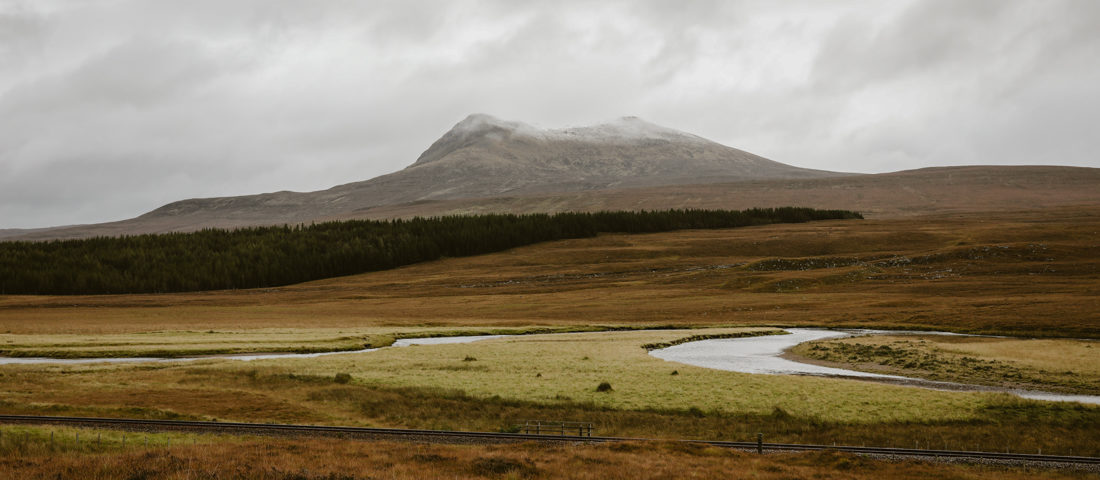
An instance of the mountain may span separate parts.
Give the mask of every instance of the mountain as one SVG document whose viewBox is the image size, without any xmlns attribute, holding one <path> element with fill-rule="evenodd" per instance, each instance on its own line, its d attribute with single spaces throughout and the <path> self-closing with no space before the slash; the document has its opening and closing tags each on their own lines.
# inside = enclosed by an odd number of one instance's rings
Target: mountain
<svg viewBox="0 0 1100 480">
<path fill-rule="evenodd" d="M 428 148 L 413 165 L 398 174 L 405 178 L 416 178 L 435 188 L 421 192 L 417 200 L 479 196 L 495 196 L 512 192 L 567 191 L 625 187 L 714 182 L 770 178 L 808 178 L 836 175 L 832 172 L 803 169 L 780 163 L 686 133 L 649 123 L 635 117 L 626 117 L 613 122 L 587 127 L 553 130 L 539 129 L 522 123 L 504 121 L 485 115 L 470 115 Z"/>
<path fill-rule="evenodd" d="M 398 172 L 363 181 L 309 193 L 281 192 L 258 195 L 187 200 L 171 203 L 139 217 L 150 220 L 176 218 L 191 228 L 216 222 L 270 223 L 307 221 L 318 216 L 408 202 L 537 193 L 581 191 L 610 188 L 704 183 L 765 178 L 813 178 L 838 174 L 799 168 L 773 161 L 698 137 L 631 117 L 595 126 L 554 130 L 536 128 L 523 123 L 500 120 L 488 115 L 474 114 L 461 121 L 428 148 L 412 165 Z"/>
<path fill-rule="evenodd" d="M 722 209 L 743 209 L 756 207 L 805 206 L 826 209 L 848 209 L 860 212 L 870 219 L 936 215 L 970 212 L 1000 212 L 1075 207 L 1100 208 L 1100 168 L 1054 166 L 958 166 L 927 168 L 889 173 L 786 180 L 749 180 L 736 182 L 630 188 L 617 188 L 577 192 L 489 197 L 419 202 L 375 207 L 328 218 L 332 220 L 359 218 L 379 219 L 418 216 L 476 214 L 503 212 L 513 213 L 618 210 L 650 210 L 672 208 Z"/>
<path fill-rule="evenodd" d="M 466 117 L 431 145 L 415 162 L 403 170 L 369 180 L 342 185 L 321 191 L 302 193 L 285 191 L 249 196 L 191 199 L 173 202 L 129 221 L 111 223 L 132 232 L 158 232 L 220 227 L 307 222 L 317 218 L 382 206 L 412 202 L 509 195 L 581 191 L 611 188 L 706 183 L 763 178 L 814 178 L 838 174 L 789 166 L 693 135 L 628 117 L 595 126 L 561 129 L 541 129 L 520 122 L 506 121 L 482 113 Z M 9 238 L 19 233 L 8 231 Z M 38 236 L 44 232 L 27 232 Z"/>
<path fill-rule="evenodd" d="M 981 209 L 1019 209 L 1050 206 L 1100 204 L 1100 169 L 1065 167 L 950 167 L 872 175 L 858 175 L 797 168 L 633 117 L 587 127 L 545 129 L 477 113 L 462 120 L 425 150 L 413 164 L 398 172 L 321 191 L 301 193 L 284 191 L 257 195 L 181 200 L 132 219 L 109 223 L 28 230 L 0 230 L 0 238 L 34 240 L 149 233 L 360 218 L 384 218 L 494 212 L 549 212 L 571 210 L 696 208 L 737 208 L 783 206 L 854 209 L 877 217 Z"/>
</svg>

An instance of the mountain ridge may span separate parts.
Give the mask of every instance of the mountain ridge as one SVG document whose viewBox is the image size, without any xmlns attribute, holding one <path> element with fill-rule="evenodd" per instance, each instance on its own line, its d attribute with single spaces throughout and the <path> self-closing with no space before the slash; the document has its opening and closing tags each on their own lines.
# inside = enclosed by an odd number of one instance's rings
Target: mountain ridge
<svg viewBox="0 0 1100 480">
<path fill-rule="evenodd" d="M 453 126 L 404 169 L 363 181 L 353 182 L 314 192 L 279 192 L 229 197 L 195 198 L 169 203 L 136 218 L 142 219 L 215 215 L 229 221 L 280 221 L 292 223 L 364 208 L 420 201 L 445 200 L 502 195 L 596 190 L 605 188 L 689 184 L 769 178 L 811 178 L 843 174 L 794 167 L 634 117 L 583 127 L 545 129 L 484 114 L 472 114 Z"/>
<path fill-rule="evenodd" d="M 39 240 L 288 224 L 351 218 L 385 218 L 473 213 L 519 213 L 611 209 L 730 208 L 797 206 L 859 210 L 877 217 L 980 208 L 998 209 L 1100 203 L 1100 169 L 1077 167 L 1022 167 L 988 166 L 952 167 L 870 175 L 819 171 L 787 165 L 686 133 L 629 116 L 591 126 L 548 129 L 477 113 L 463 119 L 430 145 L 413 163 L 399 171 L 314 192 L 280 191 L 253 195 L 188 199 L 172 202 L 131 219 L 107 223 L 20 230 L 0 230 L 0 239 Z"/>
</svg>

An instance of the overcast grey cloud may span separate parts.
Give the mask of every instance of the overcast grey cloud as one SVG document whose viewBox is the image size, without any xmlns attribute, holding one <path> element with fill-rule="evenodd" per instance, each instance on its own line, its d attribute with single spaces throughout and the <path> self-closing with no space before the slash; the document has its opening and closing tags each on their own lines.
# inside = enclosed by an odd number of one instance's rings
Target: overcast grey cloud
<svg viewBox="0 0 1100 480">
<path fill-rule="evenodd" d="M 410 164 L 431 142 L 469 113 L 480 112 L 546 127 L 580 126 L 630 114 L 794 165 L 842 171 L 881 172 L 937 165 L 980 164 L 1050 164 L 1100 167 L 1096 127 L 1100 121 L 1100 3 L 1095 1 L 684 1 L 556 2 L 480 1 L 320 1 L 220 0 L 0 1 L 0 228 L 100 222 L 131 217 L 178 199 L 290 190 L 316 190 L 396 171 Z"/>
</svg>

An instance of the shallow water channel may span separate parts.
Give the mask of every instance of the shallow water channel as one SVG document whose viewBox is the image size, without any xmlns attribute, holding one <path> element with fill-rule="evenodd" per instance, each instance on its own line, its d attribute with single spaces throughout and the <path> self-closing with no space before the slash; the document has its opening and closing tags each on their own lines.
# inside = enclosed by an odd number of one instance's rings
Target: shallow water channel
<svg viewBox="0 0 1100 480">
<path fill-rule="evenodd" d="M 478 336 L 463 336 L 410 338 L 396 340 L 391 347 L 369 348 L 357 350 L 310 353 L 277 353 L 212 355 L 193 357 L 175 357 L 171 358 L 155 357 L 97 358 L 67 359 L 36 357 L 19 358 L 0 357 L 0 365 L 27 364 L 75 364 L 110 363 L 167 362 L 181 362 L 214 359 L 226 359 L 244 361 L 276 359 L 312 358 L 324 356 L 371 352 L 381 348 L 404 347 L 415 345 L 430 345 L 468 343 L 483 340 L 503 337 L 505 335 L 482 335 Z"/>
<path fill-rule="evenodd" d="M 1020 390 L 928 380 L 909 377 L 871 373 L 809 364 L 782 358 L 783 352 L 796 345 L 809 341 L 865 334 L 915 334 L 960 335 L 947 332 L 928 332 L 861 330 L 846 331 L 815 329 L 790 328 L 787 335 L 771 335 L 741 338 L 700 340 L 651 351 L 650 355 L 667 361 L 720 370 L 754 374 L 783 375 L 810 375 L 878 381 L 939 390 L 1007 392 L 1024 398 L 1051 401 L 1071 401 L 1100 405 L 1100 396 L 1063 394 L 1047 392 Z M 213 355 L 192 357 L 142 357 L 66 359 L 37 357 L 17 358 L 0 356 L 0 365 L 124 363 L 157 362 L 183 362 L 213 359 L 223 359 L 243 361 L 279 359 L 311 358 L 334 355 L 364 353 L 386 348 L 396 348 L 420 345 L 459 344 L 503 337 L 507 335 L 479 335 L 398 339 L 390 347 L 370 348 L 357 350 L 307 353 L 277 353 Z"/>
<path fill-rule="evenodd" d="M 1024 398 L 1053 401 L 1072 401 L 1091 404 L 1100 404 L 1100 396 L 1059 394 L 1055 393 L 1009 389 L 938 381 L 857 371 L 809 364 L 781 358 L 785 351 L 799 344 L 810 341 L 871 333 L 880 334 L 914 334 L 959 335 L 946 332 L 914 332 L 869 330 L 847 331 L 790 328 L 787 335 L 772 335 L 740 338 L 699 340 L 651 351 L 650 355 L 664 360 L 713 369 L 745 373 L 779 375 L 808 375 L 851 378 L 886 382 L 940 390 L 967 391 L 997 391 L 1010 393 Z"/>
</svg>

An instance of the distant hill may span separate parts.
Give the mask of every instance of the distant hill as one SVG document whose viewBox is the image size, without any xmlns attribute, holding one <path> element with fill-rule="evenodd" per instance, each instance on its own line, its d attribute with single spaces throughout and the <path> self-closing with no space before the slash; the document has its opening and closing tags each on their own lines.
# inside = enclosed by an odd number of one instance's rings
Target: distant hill
<svg viewBox="0 0 1100 480">
<path fill-rule="evenodd" d="M 543 212 L 621 210 L 651 210 L 668 208 L 739 209 L 758 207 L 798 206 L 859 211 L 869 218 L 880 218 L 982 211 L 1014 211 L 1071 206 L 1100 206 L 1100 168 L 1049 166 L 960 166 L 956 167 L 938 167 L 879 174 L 792 180 L 758 180 L 724 183 L 612 189 L 556 194 L 507 196 L 413 203 L 375 207 L 330 218 L 387 218 L 503 212 Z"/>
<path fill-rule="evenodd" d="M 321 191 L 302 193 L 286 191 L 256 195 L 182 200 L 168 204 L 136 218 L 117 222 L 27 230 L 0 230 L 0 239 L 55 239 L 300 223 L 336 219 L 401 217 L 475 213 L 510 213 L 687 208 L 732 209 L 787 206 L 857 210 L 874 217 L 988 209 L 1003 210 L 1100 203 L 1100 168 L 976 166 L 934 168 L 875 175 L 848 174 L 800 168 L 777 162 L 686 133 L 629 117 L 590 127 L 544 129 L 476 113 L 461 121 L 424 151 L 416 161 L 402 171 Z"/>
</svg>

